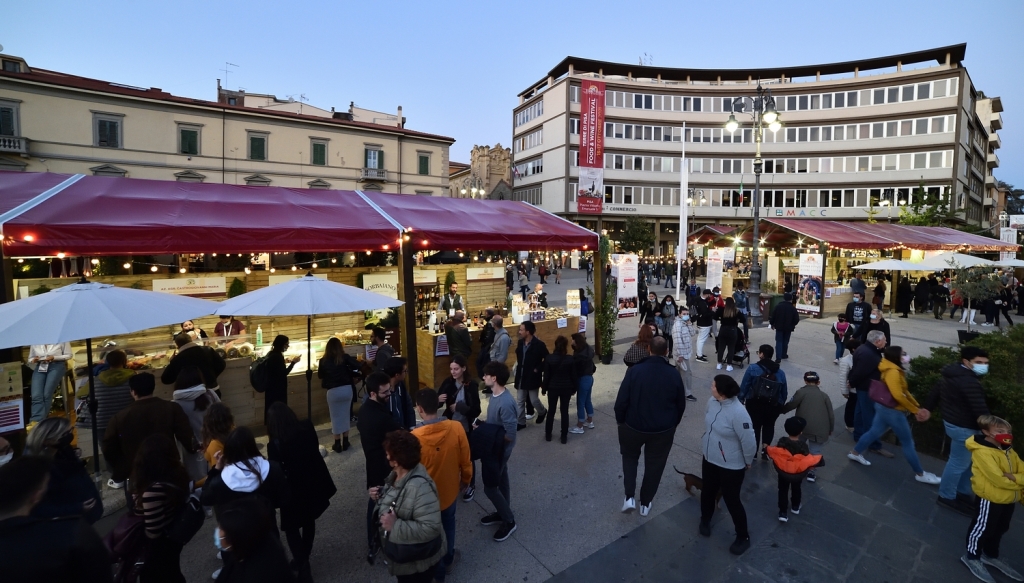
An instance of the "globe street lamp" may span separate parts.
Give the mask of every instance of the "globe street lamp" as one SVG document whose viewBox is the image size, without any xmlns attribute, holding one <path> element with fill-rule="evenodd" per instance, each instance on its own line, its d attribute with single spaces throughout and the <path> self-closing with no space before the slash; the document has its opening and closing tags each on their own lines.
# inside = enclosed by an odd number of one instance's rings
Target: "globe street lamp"
<svg viewBox="0 0 1024 583">
<path fill-rule="evenodd" d="M 760 301 L 762 269 L 759 260 L 759 245 L 760 241 L 759 224 L 760 192 L 760 177 L 763 167 L 761 155 L 761 146 L 766 128 L 776 133 L 781 127 L 781 120 L 776 108 L 770 89 L 764 88 L 759 81 L 756 90 L 756 97 L 738 97 L 733 102 L 733 111 L 743 113 L 746 100 L 751 102 L 751 111 L 747 112 L 753 119 L 753 135 L 755 143 L 755 156 L 754 163 L 755 187 L 752 201 L 753 211 L 752 256 L 751 261 L 749 294 L 755 299 L 749 308 L 751 319 L 756 327 L 763 323 Z M 734 113 L 731 113 L 724 128 L 732 134 L 741 126 Z"/>
<path fill-rule="evenodd" d="M 465 181 L 460 191 L 463 197 L 466 197 L 467 193 L 471 194 L 470 198 L 477 198 L 478 193 L 482 199 L 486 194 L 483 181 L 473 174 L 466 183 Z"/>
</svg>

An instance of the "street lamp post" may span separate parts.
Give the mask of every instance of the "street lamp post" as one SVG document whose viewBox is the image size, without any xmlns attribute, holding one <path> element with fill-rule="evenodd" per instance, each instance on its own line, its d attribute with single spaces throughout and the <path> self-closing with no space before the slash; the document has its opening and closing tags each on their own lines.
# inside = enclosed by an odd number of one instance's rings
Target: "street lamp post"
<svg viewBox="0 0 1024 583">
<path fill-rule="evenodd" d="M 483 198 L 486 194 L 483 181 L 474 174 L 470 178 L 468 182 L 464 183 L 460 191 L 464 198 L 468 193 L 471 194 L 471 198 L 477 198 L 478 193 Z"/>
<path fill-rule="evenodd" d="M 760 303 L 762 269 L 759 260 L 759 237 L 760 179 L 763 167 L 763 161 L 761 157 L 761 144 L 763 140 L 765 127 L 776 133 L 781 127 L 781 121 L 769 89 L 763 87 L 759 82 L 756 91 L 757 97 L 740 97 L 733 101 L 733 110 L 743 112 L 745 101 L 749 99 L 752 105 L 750 113 L 753 119 L 753 135 L 756 146 L 754 163 L 755 187 L 752 201 L 753 211 L 753 232 L 749 295 L 753 297 L 753 304 L 749 306 L 750 316 L 755 326 L 762 325 L 763 319 Z M 739 128 L 739 123 L 732 112 L 724 128 L 733 133 Z"/>
<path fill-rule="evenodd" d="M 689 188 L 687 194 L 687 203 L 691 210 L 690 214 L 686 218 L 689 224 L 687 228 L 687 233 L 692 233 L 692 221 L 695 216 L 695 210 L 693 206 L 697 198 L 702 207 L 707 201 L 707 200 L 702 189 Z M 683 251 L 682 258 L 684 261 L 688 256 L 688 242 L 685 242 L 686 247 Z"/>
</svg>

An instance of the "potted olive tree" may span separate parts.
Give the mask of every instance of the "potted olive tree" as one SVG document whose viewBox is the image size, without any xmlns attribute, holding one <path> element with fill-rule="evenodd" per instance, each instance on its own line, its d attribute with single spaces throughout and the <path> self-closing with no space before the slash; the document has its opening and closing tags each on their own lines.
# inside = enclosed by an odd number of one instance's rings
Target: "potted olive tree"
<svg viewBox="0 0 1024 583">
<path fill-rule="evenodd" d="M 615 295 L 611 285 L 605 285 L 599 307 L 596 311 L 595 319 L 597 328 L 596 335 L 600 340 L 601 352 L 600 356 L 602 364 L 610 364 L 613 350 L 613 344 L 615 337 L 617 318 Z M 604 267 L 609 263 L 611 247 L 609 239 L 602 235 L 599 244 L 599 262 L 595 269 L 595 277 L 604 277 Z"/>
<path fill-rule="evenodd" d="M 979 304 L 998 295 L 998 281 L 991 275 L 991 268 L 980 266 L 966 268 L 954 269 L 951 284 L 957 297 L 962 299 L 964 308 L 968 313 L 966 320 L 966 330 L 958 330 L 959 344 L 965 344 L 978 336 L 981 332 L 971 331 L 971 318 L 969 314 L 972 301 Z"/>
</svg>

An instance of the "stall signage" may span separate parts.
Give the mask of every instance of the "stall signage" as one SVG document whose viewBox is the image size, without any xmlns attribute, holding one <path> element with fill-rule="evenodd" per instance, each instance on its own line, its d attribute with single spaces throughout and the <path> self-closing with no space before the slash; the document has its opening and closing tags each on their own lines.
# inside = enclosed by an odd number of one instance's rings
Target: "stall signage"
<svg viewBox="0 0 1024 583">
<path fill-rule="evenodd" d="M 0 433 L 18 430 L 24 428 L 22 362 L 0 363 Z"/>
<path fill-rule="evenodd" d="M 269 275 L 269 285 L 271 286 L 283 283 L 304 277 L 307 274 L 301 273 L 296 274 L 276 275 Z M 322 279 L 328 279 L 326 275 L 322 274 L 313 274 L 313 276 Z"/>
<path fill-rule="evenodd" d="M 499 265 L 494 267 L 474 268 L 467 268 L 467 281 L 496 280 L 503 280 L 505 276 L 505 270 L 503 266 Z"/>
<path fill-rule="evenodd" d="M 1024 230 L 1024 215 L 1009 215 L 1009 228 L 1013 229 L 1017 229 Z"/>
<path fill-rule="evenodd" d="M 447 339 L 445 335 L 441 335 L 437 337 L 435 351 L 435 357 L 442 356 L 449 356 L 449 348 Z"/>
<path fill-rule="evenodd" d="M 639 260 L 637 254 L 611 254 L 612 268 L 612 277 L 616 279 L 618 318 L 638 316 L 637 280 Z"/>
<path fill-rule="evenodd" d="M 735 262 L 735 255 L 736 251 L 734 247 L 719 247 L 717 248 L 709 249 L 709 258 L 717 258 L 725 262 Z"/>
<path fill-rule="evenodd" d="M 578 332 L 581 333 L 585 333 L 587 330 L 587 319 L 585 318 L 580 318 L 578 328 Z"/>
<path fill-rule="evenodd" d="M 397 272 L 392 272 L 388 273 L 369 273 L 363 274 L 362 283 L 363 290 L 371 291 L 394 299 L 398 299 L 398 290 L 399 280 Z"/>
<path fill-rule="evenodd" d="M 721 288 L 723 281 L 723 262 L 720 256 L 716 256 L 712 253 L 715 249 L 711 249 L 706 264 L 706 288 L 712 288 L 717 287 Z"/>
<path fill-rule="evenodd" d="M 430 270 L 421 269 L 413 271 L 414 284 L 434 284 L 438 283 L 436 270 Z"/>
<path fill-rule="evenodd" d="M 566 323 L 568 322 L 567 318 L 558 318 L 556 321 L 556 327 L 559 328 L 567 328 L 568 324 Z"/>
<path fill-rule="evenodd" d="M 603 171 L 604 163 L 603 154 L 605 106 L 605 82 L 583 79 L 581 86 L 579 176 L 579 186 L 577 194 L 577 212 L 581 214 L 601 214 L 604 201 Z"/>
<path fill-rule="evenodd" d="M 566 310 L 569 315 L 576 316 L 581 316 L 581 301 L 579 289 L 573 289 L 566 292 L 566 301 L 567 305 Z"/>
<path fill-rule="evenodd" d="M 188 277 L 172 279 L 153 280 L 152 285 L 153 291 L 196 297 L 221 296 L 226 294 L 226 277 Z"/>
<path fill-rule="evenodd" d="M 824 256 L 820 254 L 801 253 L 799 257 L 799 287 L 796 291 L 796 309 L 800 311 L 816 314 L 821 312 L 822 282 L 822 275 L 824 268 Z"/>
<path fill-rule="evenodd" d="M 1002 242 L 1017 245 L 1017 235 L 1018 233 L 1016 228 L 1000 228 L 1000 238 Z M 1016 250 L 1012 251 L 1002 251 L 1000 254 L 1000 261 L 1007 261 L 1016 259 Z"/>
</svg>

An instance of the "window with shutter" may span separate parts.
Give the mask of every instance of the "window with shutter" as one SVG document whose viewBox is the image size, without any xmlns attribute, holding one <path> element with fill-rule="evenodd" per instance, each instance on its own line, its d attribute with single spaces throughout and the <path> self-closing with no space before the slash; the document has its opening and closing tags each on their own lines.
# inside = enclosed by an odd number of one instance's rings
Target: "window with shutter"
<svg viewBox="0 0 1024 583">
<path fill-rule="evenodd" d="M 419 155 L 419 166 L 418 173 L 421 175 L 429 175 L 429 163 L 430 159 L 428 155 Z"/>
<path fill-rule="evenodd" d="M 13 136 L 15 135 L 14 122 L 14 109 L 9 107 L 0 107 L 0 135 Z"/>
<path fill-rule="evenodd" d="M 312 145 L 312 165 L 326 165 L 327 151 L 327 144 L 314 142 Z"/>
<path fill-rule="evenodd" d="M 369 169 L 384 169 L 383 160 L 383 151 L 372 149 L 365 149 L 365 167 Z"/>
<path fill-rule="evenodd" d="M 98 146 L 102 147 L 119 148 L 119 124 L 117 121 L 100 119 L 98 122 L 98 129 L 97 133 L 98 137 Z"/>
<path fill-rule="evenodd" d="M 181 154 L 192 155 L 198 155 L 198 137 L 199 133 L 197 130 L 181 129 L 180 132 L 180 144 Z"/>
<path fill-rule="evenodd" d="M 264 137 L 250 136 L 250 160 L 266 160 L 266 140 Z"/>
</svg>

